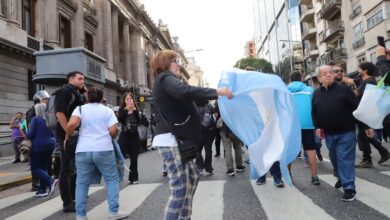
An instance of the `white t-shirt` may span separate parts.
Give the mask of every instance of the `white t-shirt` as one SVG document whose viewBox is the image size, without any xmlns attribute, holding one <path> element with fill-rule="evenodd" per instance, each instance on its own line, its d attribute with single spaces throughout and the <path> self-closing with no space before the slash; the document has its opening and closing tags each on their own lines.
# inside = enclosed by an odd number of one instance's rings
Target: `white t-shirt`
<svg viewBox="0 0 390 220">
<path fill-rule="evenodd" d="M 112 126 L 118 123 L 117 119 L 113 111 L 109 108 L 101 104 L 96 103 L 84 104 L 86 105 L 81 106 L 81 118 L 80 114 L 79 106 L 73 111 L 72 116 L 76 116 L 80 117 L 81 121 L 81 125 L 79 133 L 78 144 L 77 142 L 76 152 L 85 152 L 108 151 L 113 150 L 112 138 L 110 134 L 108 129 Z"/>
<path fill-rule="evenodd" d="M 163 133 L 165 134 L 160 134 L 155 136 L 153 139 L 152 147 L 177 147 L 178 145 L 175 136 L 171 133 Z"/>
</svg>

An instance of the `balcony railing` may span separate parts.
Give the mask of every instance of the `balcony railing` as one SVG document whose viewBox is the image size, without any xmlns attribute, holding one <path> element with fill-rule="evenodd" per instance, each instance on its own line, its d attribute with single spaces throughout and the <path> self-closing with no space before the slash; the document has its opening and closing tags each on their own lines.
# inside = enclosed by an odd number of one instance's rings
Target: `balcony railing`
<svg viewBox="0 0 390 220">
<path fill-rule="evenodd" d="M 325 31 L 323 37 L 323 41 L 328 41 L 334 39 L 337 35 L 339 33 L 344 32 L 345 29 L 344 26 L 343 22 L 340 20 L 339 20 L 328 27 Z M 342 35 L 339 36 L 342 37 Z"/>
<path fill-rule="evenodd" d="M 314 16 L 315 12 L 313 6 L 309 5 L 308 6 L 304 5 L 302 5 L 301 8 L 301 15 L 300 20 L 301 22 L 305 22 L 314 21 Z"/>
<path fill-rule="evenodd" d="M 43 44 L 43 50 L 46 50 L 44 51 L 49 50 L 54 50 L 54 48 L 46 44 Z"/>
<path fill-rule="evenodd" d="M 40 49 L 40 41 L 30 36 L 27 36 L 27 44 L 28 48 L 30 48 L 36 51 L 39 51 Z"/>
<path fill-rule="evenodd" d="M 305 40 L 309 40 L 315 38 L 316 34 L 316 29 L 314 25 L 309 25 L 308 23 L 304 23 L 302 26 L 302 39 Z"/>
<path fill-rule="evenodd" d="M 329 63 L 333 62 L 337 64 L 340 63 L 345 62 L 345 61 L 347 57 L 347 52 L 345 48 L 342 48 L 338 49 L 333 49 L 327 52 L 328 53 L 321 58 L 322 62 L 322 64 L 328 65 Z"/>
<path fill-rule="evenodd" d="M 360 37 L 360 39 L 355 41 L 354 43 L 353 41 L 353 48 L 355 49 L 360 47 L 365 44 L 365 40 L 363 36 L 361 39 Z"/>
<path fill-rule="evenodd" d="M 340 13 L 340 10 L 342 2 L 341 0 L 328 0 L 323 6 L 319 13 L 321 19 L 329 20 L 333 19 L 333 17 L 339 13 Z"/>
</svg>

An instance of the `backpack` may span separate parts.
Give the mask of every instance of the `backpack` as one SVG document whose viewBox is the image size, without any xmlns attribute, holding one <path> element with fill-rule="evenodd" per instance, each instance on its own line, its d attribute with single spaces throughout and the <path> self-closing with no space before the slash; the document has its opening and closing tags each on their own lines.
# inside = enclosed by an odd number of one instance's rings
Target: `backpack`
<svg viewBox="0 0 390 220">
<path fill-rule="evenodd" d="M 212 111 L 210 108 L 209 104 L 205 105 L 207 106 L 202 107 L 201 114 L 201 123 L 204 128 L 210 128 L 214 127 L 215 120 L 214 119 Z"/>
<path fill-rule="evenodd" d="M 58 91 L 57 89 L 57 91 L 53 93 L 53 95 L 49 97 L 47 103 L 46 107 L 45 116 L 46 125 L 49 129 L 50 130 L 54 131 L 56 130 L 58 121 L 56 117 L 56 112 L 55 105 L 56 95 Z M 67 112 L 69 112 L 69 109 L 75 100 L 75 96 L 72 91 L 68 90 L 71 94 L 71 99 L 69 103 L 67 109 L 68 107 Z"/>
</svg>

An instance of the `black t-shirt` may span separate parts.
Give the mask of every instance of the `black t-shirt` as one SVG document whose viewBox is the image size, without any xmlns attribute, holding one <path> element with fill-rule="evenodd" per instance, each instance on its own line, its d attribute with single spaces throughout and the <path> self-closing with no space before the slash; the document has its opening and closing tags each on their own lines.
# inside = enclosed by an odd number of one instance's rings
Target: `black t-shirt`
<svg viewBox="0 0 390 220">
<path fill-rule="evenodd" d="M 133 133 L 137 131 L 138 124 L 140 123 L 139 111 L 135 110 L 130 114 L 128 114 L 128 111 L 122 107 L 120 107 L 118 111 L 118 120 L 121 124 L 124 132 L 129 132 Z"/>
<path fill-rule="evenodd" d="M 375 79 L 376 78 L 371 77 L 365 80 L 361 81 L 360 85 L 357 90 L 357 95 L 359 99 L 359 103 L 363 95 L 366 85 L 369 84 L 376 85 L 377 83 Z"/>
<path fill-rule="evenodd" d="M 60 112 L 64 113 L 68 121 L 70 121 L 69 120 L 74 109 L 78 106 L 84 105 L 84 101 L 83 97 L 77 89 L 73 86 L 69 84 L 67 84 L 60 89 L 56 91 L 53 95 L 56 95 L 55 100 L 55 106 L 56 112 Z M 57 123 L 56 136 L 59 140 L 63 140 L 65 137 L 65 132 L 60 124 L 61 123 Z M 70 103 L 72 100 L 72 96 L 74 96 L 74 102 Z"/>
</svg>

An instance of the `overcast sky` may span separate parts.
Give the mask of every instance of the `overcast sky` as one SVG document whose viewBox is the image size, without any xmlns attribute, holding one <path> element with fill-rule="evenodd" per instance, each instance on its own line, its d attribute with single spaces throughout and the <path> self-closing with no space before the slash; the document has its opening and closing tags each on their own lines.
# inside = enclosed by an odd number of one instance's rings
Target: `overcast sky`
<svg viewBox="0 0 390 220">
<path fill-rule="evenodd" d="M 199 52 L 186 53 L 186 57 L 195 57 L 197 64 L 202 68 L 205 77 L 210 84 L 210 87 L 216 87 L 222 70 L 231 68 L 235 62 L 244 56 L 244 49 L 245 43 L 253 38 L 254 30 L 254 22 L 252 0 L 140 0 L 141 4 L 144 4 L 146 9 L 153 21 L 157 24 L 159 19 L 162 19 L 163 23 L 168 25 L 172 37 L 177 36 L 179 44 L 186 51 L 200 49 L 204 50 Z"/>
</svg>

